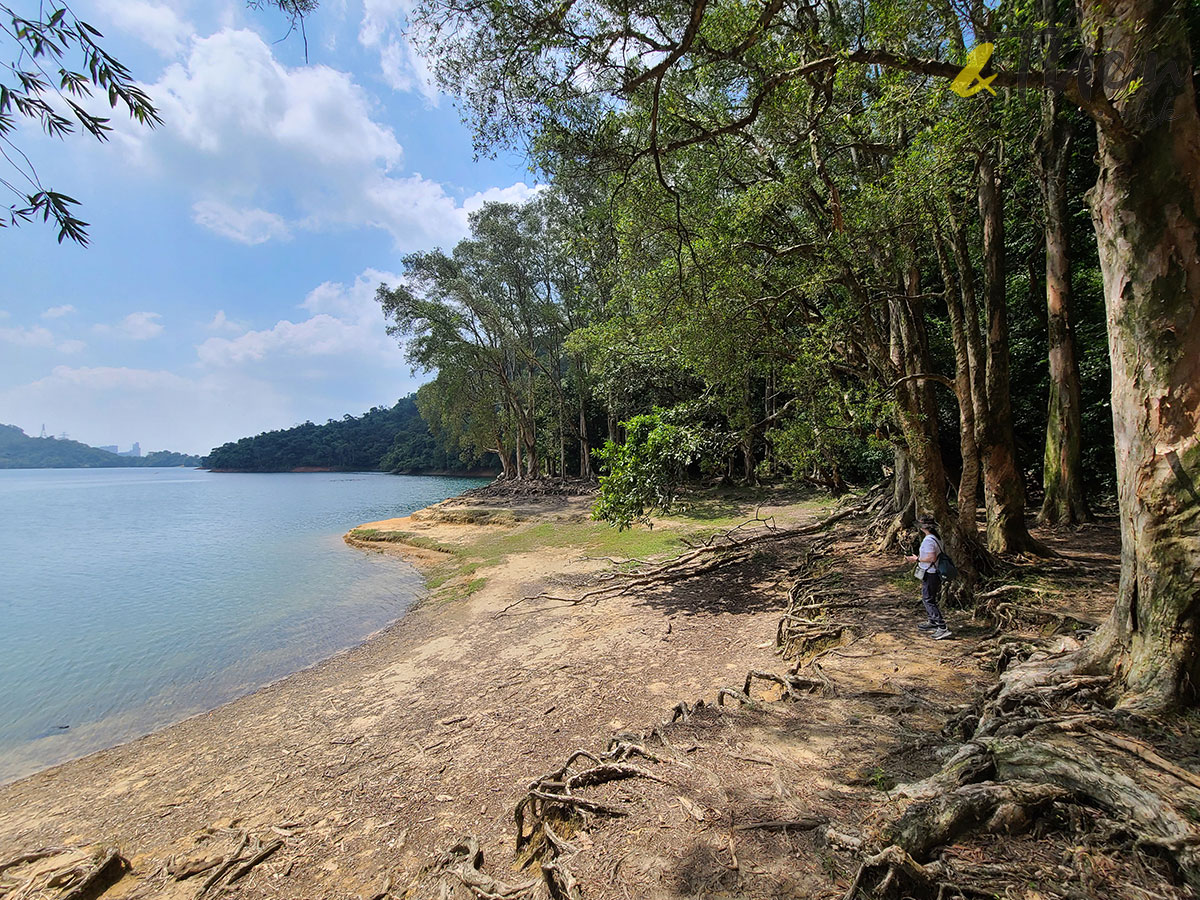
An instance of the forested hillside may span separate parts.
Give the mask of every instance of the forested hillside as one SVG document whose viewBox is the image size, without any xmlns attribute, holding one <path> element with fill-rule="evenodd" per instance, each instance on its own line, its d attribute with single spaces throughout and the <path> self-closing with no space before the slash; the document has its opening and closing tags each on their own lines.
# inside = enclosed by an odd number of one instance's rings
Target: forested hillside
<svg viewBox="0 0 1200 900">
<path fill-rule="evenodd" d="M 49 437 L 43 438 L 28 437 L 19 427 L 0 424 L 0 468 L 104 468 L 127 467 L 194 467 L 200 464 L 200 457 L 168 451 L 154 451 L 142 457 L 122 456 L 72 440 Z"/>
<path fill-rule="evenodd" d="M 377 407 L 360 416 L 345 415 L 341 420 L 330 420 L 321 426 L 310 422 L 288 429 L 267 432 L 223 445 L 211 451 L 201 462 L 205 467 L 216 470 L 262 472 L 278 472 L 307 468 L 355 471 L 383 471 L 399 473 L 491 471 L 486 454 L 463 458 L 451 440 L 435 440 L 420 414 L 414 397 L 408 396 L 391 408 Z"/>
</svg>

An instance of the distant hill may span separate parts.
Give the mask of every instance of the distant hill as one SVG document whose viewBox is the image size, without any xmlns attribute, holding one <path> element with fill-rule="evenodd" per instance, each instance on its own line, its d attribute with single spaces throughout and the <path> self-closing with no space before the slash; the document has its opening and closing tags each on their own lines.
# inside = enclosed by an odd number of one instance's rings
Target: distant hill
<svg viewBox="0 0 1200 900">
<path fill-rule="evenodd" d="M 413 397 L 409 395 L 390 408 L 376 407 L 360 416 L 345 415 L 341 420 L 332 419 L 322 425 L 307 422 L 289 429 L 271 431 L 222 445 L 203 458 L 202 465 L 216 471 L 281 472 L 300 470 L 382 471 L 406 474 L 436 473 L 457 474 L 488 474 L 499 469 L 494 459 L 472 466 L 463 463 L 456 452 L 441 447 L 420 415 Z"/>
<path fill-rule="evenodd" d="M 48 437 L 36 438 L 28 436 L 17 426 L 0 424 L 0 469 L 29 468 L 101 468 L 124 467 L 197 467 L 201 459 L 197 456 L 165 451 L 155 451 L 143 457 L 122 456 L 72 440 Z"/>
</svg>

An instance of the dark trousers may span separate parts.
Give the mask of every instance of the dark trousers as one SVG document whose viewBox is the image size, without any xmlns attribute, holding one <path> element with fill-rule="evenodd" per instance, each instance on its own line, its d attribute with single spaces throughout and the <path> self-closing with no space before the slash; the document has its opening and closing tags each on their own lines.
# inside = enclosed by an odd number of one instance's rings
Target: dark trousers
<svg viewBox="0 0 1200 900">
<path fill-rule="evenodd" d="M 942 577 L 935 571 L 925 573 L 922 582 L 922 600 L 930 622 L 939 627 L 945 627 L 945 621 L 937 604 L 937 600 L 941 587 Z"/>
</svg>

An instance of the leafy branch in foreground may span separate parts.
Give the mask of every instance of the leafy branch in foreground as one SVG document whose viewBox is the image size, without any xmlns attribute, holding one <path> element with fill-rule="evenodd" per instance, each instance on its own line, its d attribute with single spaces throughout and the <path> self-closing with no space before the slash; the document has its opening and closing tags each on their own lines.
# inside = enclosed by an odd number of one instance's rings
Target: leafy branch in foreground
<svg viewBox="0 0 1200 900">
<path fill-rule="evenodd" d="M 635 416 L 624 423 L 626 438 L 623 444 L 609 440 L 603 448 L 595 451 L 609 473 L 600 476 L 600 494 L 592 516 L 624 529 L 637 522 L 647 522 L 651 511 L 669 512 L 673 507 L 678 489 L 686 480 L 689 468 L 705 459 L 713 441 L 712 436 L 701 427 L 675 424 L 665 420 L 669 413 L 658 410 L 652 413 Z"/>
<path fill-rule="evenodd" d="M 59 138 L 83 131 L 100 141 L 106 141 L 112 128 L 110 119 L 88 110 L 86 104 L 99 90 L 113 109 L 122 104 L 136 122 L 153 128 L 163 122 L 147 94 L 135 82 L 130 71 L 100 46 L 101 32 L 75 15 L 68 5 L 54 5 L 48 13 L 40 8 L 36 18 L 26 18 L 5 4 L 0 4 L 0 43 L 5 47 L 0 59 L 0 153 L 8 164 L 11 179 L 0 177 L 0 185 L 17 198 L 8 206 L 7 221 L 0 217 L 0 228 L 40 218 L 57 224 L 59 243 L 68 238 L 82 245 L 88 244 L 87 224 L 72 211 L 79 201 L 43 186 L 31 158 L 14 142 L 19 118 L 35 120 L 46 135 Z"/>
</svg>

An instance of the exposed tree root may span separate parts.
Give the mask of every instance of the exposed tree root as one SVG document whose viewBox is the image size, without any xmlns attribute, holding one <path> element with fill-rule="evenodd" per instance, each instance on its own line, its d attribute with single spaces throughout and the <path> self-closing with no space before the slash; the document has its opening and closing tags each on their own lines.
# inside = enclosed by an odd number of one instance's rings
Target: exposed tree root
<svg viewBox="0 0 1200 900">
<path fill-rule="evenodd" d="M 480 900 L 532 900 L 543 885 L 542 878 L 513 885 L 497 880 L 483 871 L 484 857 L 475 838 L 465 837 L 454 844 L 441 855 L 432 868 L 435 875 L 448 875 L 455 878 Z"/>
<path fill-rule="evenodd" d="M 46 847 L 40 849 L 19 854 L 0 863 L 0 875 L 9 869 L 46 858 L 67 852 L 72 848 L 60 847 Z"/>
<path fill-rule="evenodd" d="M 59 900 L 82 900 L 87 897 L 94 897 L 103 892 L 129 869 L 129 863 L 116 848 L 109 848 L 97 857 L 91 867 L 84 871 L 79 879 L 60 895 Z"/>
<path fill-rule="evenodd" d="M 979 602 L 975 610 L 975 618 L 995 623 L 998 631 L 1011 631 L 1027 626 L 1039 627 L 1048 635 L 1065 632 L 1084 634 L 1093 632 L 1101 624 L 1095 620 L 1062 610 L 998 599 L 1006 594 L 1030 591 L 1041 594 L 1048 594 L 1052 592 L 1022 585 L 1006 585 L 975 596 Z"/>
<path fill-rule="evenodd" d="M 1200 775 L 1164 757 L 1156 748 L 1123 732 L 1139 722 L 1131 715 L 1111 710 L 1104 701 L 1112 677 L 1074 673 L 1059 659 L 1034 659 L 1004 671 L 996 688 L 986 697 L 974 728 L 969 715 L 959 723 L 969 739 L 938 773 L 925 781 L 900 787 L 895 795 L 909 802 L 898 817 L 880 831 L 881 842 L 897 847 L 919 864 L 931 859 L 936 849 L 974 832 L 1018 835 L 1047 820 L 1062 820 L 1070 809 L 1088 808 L 1126 834 L 1134 847 L 1150 849 L 1170 860 L 1181 878 L 1200 889 Z M 891 879 L 916 877 L 916 871 L 891 861 Z M 914 881 L 915 896 L 934 896 L 928 882 L 918 889 Z M 883 864 L 863 865 L 878 876 Z"/>
<path fill-rule="evenodd" d="M 862 601 L 849 598 L 834 588 L 828 565 L 822 558 L 828 551 L 827 545 L 817 545 L 809 548 L 803 569 L 812 573 L 800 578 L 790 587 L 788 605 L 777 627 L 776 646 L 784 658 L 797 661 L 795 671 L 815 657 L 857 639 L 857 629 L 854 623 L 831 620 L 831 615 L 835 610 L 859 607 Z"/>
<path fill-rule="evenodd" d="M 891 844 L 879 852 L 863 860 L 850 887 L 844 896 L 844 900 L 854 900 L 862 895 L 877 898 L 906 898 L 936 896 L 935 881 L 925 868 L 912 859 L 902 848 Z"/>
</svg>

